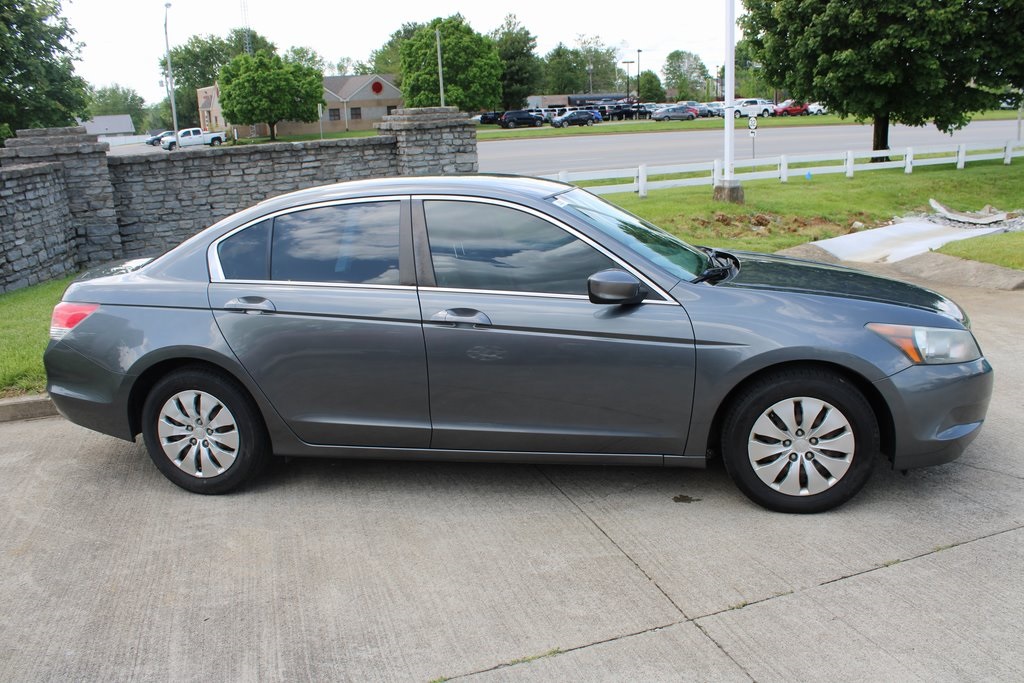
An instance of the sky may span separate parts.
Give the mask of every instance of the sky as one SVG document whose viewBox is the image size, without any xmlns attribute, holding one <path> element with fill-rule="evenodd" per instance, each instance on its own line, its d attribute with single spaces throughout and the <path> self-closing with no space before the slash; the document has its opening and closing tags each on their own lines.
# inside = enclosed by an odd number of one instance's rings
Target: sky
<svg viewBox="0 0 1024 683">
<path fill-rule="evenodd" d="M 723 63 L 725 51 L 725 1 L 735 1 L 737 17 L 742 8 L 739 0 L 683 0 L 662 5 L 594 0 L 585 3 L 550 0 L 520 0 L 512 6 L 496 2 L 452 2 L 448 0 L 390 0 L 386 2 L 325 2 L 321 0 L 173 0 L 167 12 L 170 46 L 183 45 L 192 34 L 225 36 L 233 28 L 242 26 L 244 4 L 250 28 L 274 42 L 280 51 L 296 45 L 313 48 L 332 63 L 345 56 L 355 61 L 367 61 L 372 50 L 379 49 L 404 22 L 425 22 L 460 12 L 474 30 L 485 35 L 500 27 L 509 11 L 537 38 L 537 55 L 544 56 L 560 42 L 574 48 L 578 36 L 597 36 L 607 46 L 619 49 L 619 60 L 636 60 L 640 48 L 640 68 L 660 74 L 665 57 L 675 49 L 698 53 L 710 71 Z M 76 32 L 76 40 L 84 45 L 75 71 L 97 88 L 116 84 L 134 89 L 149 105 L 165 98 L 158 62 L 165 52 L 164 0 L 64 0 L 62 13 Z M 624 65 L 635 79 L 637 64 Z"/>
</svg>

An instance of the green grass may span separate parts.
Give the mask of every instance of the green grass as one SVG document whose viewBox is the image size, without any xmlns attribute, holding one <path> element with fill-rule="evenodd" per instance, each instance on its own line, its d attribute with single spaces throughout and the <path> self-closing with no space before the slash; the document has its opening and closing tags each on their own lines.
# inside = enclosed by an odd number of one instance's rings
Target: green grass
<svg viewBox="0 0 1024 683">
<path fill-rule="evenodd" d="M 1000 266 L 1024 271 L 1024 232 L 1007 233 L 993 234 L 949 243 L 938 250 L 941 253 L 965 259 L 993 263 Z"/>
<path fill-rule="evenodd" d="M 51 311 L 73 277 L 69 277 L 0 295 L 0 397 L 23 393 L 37 393 L 43 391 L 45 384 L 45 376 L 42 365 L 42 354 L 48 342 Z"/>
<path fill-rule="evenodd" d="M 710 186 L 686 187 L 651 192 L 644 200 L 632 193 L 607 195 L 608 199 L 693 243 L 765 252 L 770 252 L 851 232 L 856 221 L 872 228 L 895 217 L 917 212 L 932 212 L 927 202 L 931 197 L 957 210 L 976 211 L 988 204 L 1007 210 L 1024 208 L 1024 164 L 1018 163 L 1007 167 L 996 161 L 976 163 L 961 171 L 947 167 L 923 167 L 906 176 L 901 169 L 862 172 L 849 179 L 841 174 L 814 176 L 809 180 L 794 174 L 786 184 L 773 180 L 743 182 L 745 205 L 736 205 L 714 202 Z M 978 260 L 992 261 L 997 255 L 978 252 Z"/>
</svg>

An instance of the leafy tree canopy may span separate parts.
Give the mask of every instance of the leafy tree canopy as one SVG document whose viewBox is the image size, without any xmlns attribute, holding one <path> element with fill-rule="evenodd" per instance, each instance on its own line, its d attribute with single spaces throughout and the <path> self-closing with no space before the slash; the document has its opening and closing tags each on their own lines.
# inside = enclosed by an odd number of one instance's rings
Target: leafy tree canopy
<svg viewBox="0 0 1024 683">
<path fill-rule="evenodd" d="M 874 120 L 874 149 L 887 149 L 889 121 L 918 126 L 930 121 L 946 133 L 968 124 L 972 112 L 995 107 L 1007 85 L 1019 88 L 1024 84 L 1024 0 L 743 0 L 748 13 L 740 20 L 769 81 L 787 90 L 796 99 L 823 101 L 833 113 Z"/>
<path fill-rule="evenodd" d="M 126 114 L 130 115 L 136 131 L 145 130 L 146 116 L 145 100 L 133 89 L 124 87 L 117 84 L 96 89 L 90 89 L 89 104 L 89 114 L 91 118 L 103 115 L 115 115 Z"/>
<path fill-rule="evenodd" d="M 641 73 L 639 80 L 638 97 L 641 102 L 664 102 L 666 99 L 666 92 L 659 78 L 653 71 L 646 70 Z"/>
<path fill-rule="evenodd" d="M 277 49 L 271 41 L 255 32 L 242 28 L 231 29 L 226 38 L 210 35 L 192 35 L 185 44 L 171 48 L 171 64 L 174 76 L 175 98 L 179 127 L 185 127 L 199 125 L 198 101 L 196 95 L 197 89 L 213 85 L 217 80 L 221 70 L 233 57 L 246 53 L 246 34 L 254 52 L 264 50 L 272 53 Z M 159 60 L 162 74 L 167 72 L 166 57 Z"/>
<path fill-rule="evenodd" d="M 253 55 L 241 54 L 232 59 L 220 72 L 221 104 L 225 119 L 246 124 L 267 123 L 272 140 L 276 139 L 275 125 L 283 120 L 310 122 L 318 119 L 317 105 L 323 103 L 322 92 L 322 72 L 302 64 L 285 62 L 280 57 L 265 50 L 260 50 Z"/>
<path fill-rule="evenodd" d="M 464 111 L 473 111 L 496 108 L 501 100 L 501 80 L 502 66 L 494 41 L 474 31 L 461 15 L 457 14 L 444 19 L 436 18 L 401 43 L 402 87 L 405 105 L 409 107 L 440 106 L 440 92 L 435 31 L 440 31 L 445 101 L 446 106 L 454 106 Z"/>
<path fill-rule="evenodd" d="M 617 50 L 604 44 L 598 36 L 577 35 L 576 47 L 571 48 L 560 43 L 544 57 L 544 67 L 543 90 L 545 94 L 589 93 L 612 92 L 618 89 L 620 82 L 624 84 L 625 74 L 618 66 Z"/>
<path fill-rule="evenodd" d="M 74 31 L 60 14 L 61 6 L 58 0 L 6 0 L 0 6 L 0 115 L 0 139 L 10 136 L 15 130 L 24 128 L 72 125 L 76 118 L 87 118 L 88 84 L 74 73 L 73 63 L 77 58 L 79 45 L 73 41 Z"/>
<path fill-rule="evenodd" d="M 706 91 L 706 84 L 710 76 L 708 69 L 699 56 L 692 52 L 681 50 L 675 50 L 667 55 L 663 70 L 665 87 L 669 89 L 676 89 L 678 100 L 704 99 Z"/>
<path fill-rule="evenodd" d="M 536 37 L 520 24 L 514 15 L 510 14 L 505 17 L 504 24 L 491 34 L 491 38 L 495 41 L 502 66 L 501 82 L 502 92 L 502 105 L 505 110 L 520 109 L 526 102 L 528 96 L 536 92 L 542 78 L 542 66 L 541 61 L 534 52 L 536 48 Z"/>
<path fill-rule="evenodd" d="M 401 45 L 426 25 L 416 22 L 407 22 L 398 30 L 392 33 L 388 41 L 380 48 L 371 52 L 368 62 L 357 62 L 354 66 L 355 73 L 360 75 L 379 74 L 396 74 L 396 87 L 401 87 L 402 79 L 402 70 Z"/>
</svg>

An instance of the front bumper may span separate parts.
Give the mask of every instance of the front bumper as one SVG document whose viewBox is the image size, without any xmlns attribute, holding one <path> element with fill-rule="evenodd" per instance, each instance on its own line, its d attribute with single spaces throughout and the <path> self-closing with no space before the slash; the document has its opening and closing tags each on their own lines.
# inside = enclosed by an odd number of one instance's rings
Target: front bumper
<svg viewBox="0 0 1024 683">
<path fill-rule="evenodd" d="M 894 432 L 893 468 L 901 470 L 947 463 L 959 457 L 970 442 L 977 436 L 984 421 L 993 386 L 993 369 L 984 357 L 971 362 L 945 365 L 916 365 L 880 381 L 875 385 L 888 403 L 892 416 Z"/>
</svg>

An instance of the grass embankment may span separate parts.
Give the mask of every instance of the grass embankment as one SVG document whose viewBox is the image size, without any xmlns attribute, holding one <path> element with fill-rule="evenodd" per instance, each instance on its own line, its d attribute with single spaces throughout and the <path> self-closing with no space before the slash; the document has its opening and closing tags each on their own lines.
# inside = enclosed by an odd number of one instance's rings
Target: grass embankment
<svg viewBox="0 0 1024 683">
<path fill-rule="evenodd" d="M 0 295 L 0 398 L 16 394 L 41 392 L 45 386 L 45 377 L 42 366 L 42 354 L 48 342 L 51 311 L 72 278 L 71 277 Z"/>
<path fill-rule="evenodd" d="M 856 221 L 870 227 L 907 213 L 929 211 L 928 198 L 935 198 L 954 209 L 974 211 L 988 204 L 1007 210 L 1024 208 L 1024 163 L 1006 167 L 998 162 L 971 163 L 965 171 L 925 166 L 907 177 L 900 169 L 858 173 L 852 180 L 839 175 L 791 178 L 787 185 L 774 181 L 744 182 L 745 205 L 715 203 L 709 186 L 654 191 L 645 200 L 629 194 L 609 196 L 612 201 L 693 243 L 767 252 L 851 232 Z M 65 279 L 0 295 L 0 396 L 43 391 L 46 382 L 40 357 L 47 343 L 50 314 L 69 280 Z M 1024 232 L 958 241 L 942 250 L 948 253 L 1024 270 Z"/>
</svg>

